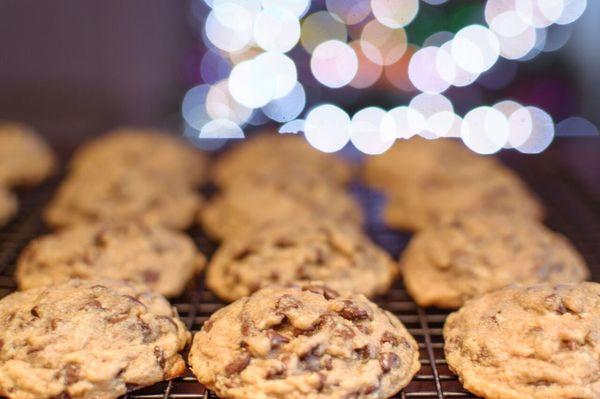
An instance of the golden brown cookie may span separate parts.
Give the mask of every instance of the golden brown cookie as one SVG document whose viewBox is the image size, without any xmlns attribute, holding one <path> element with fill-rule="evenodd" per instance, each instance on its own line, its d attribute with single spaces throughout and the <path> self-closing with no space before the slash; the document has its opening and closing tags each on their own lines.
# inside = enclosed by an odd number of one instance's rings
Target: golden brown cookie
<svg viewBox="0 0 600 399">
<path fill-rule="evenodd" d="M 582 257 L 564 236 L 551 231 L 540 223 L 523 218 L 509 218 L 503 213 L 473 213 L 455 218 L 417 233 L 402 256 L 401 266 L 407 290 L 419 305 L 452 308 L 460 307 L 465 301 L 480 294 L 496 290 L 511 284 L 574 283 L 582 281 L 589 277 L 589 271 Z"/>
<path fill-rule="evenodd" d="M 600 385 L 598 381 L 600 370 L 600 286 L 596 283 L 581 283 L 573 285 L 543 285 L 528 287 L 510 287 L 487 294 L 467 302 L 463 308 L 449 316 L 444 327 L 445 352 L 448 365 L 459 377 L 465 388 L 477 395 L 489 399 L 539 399 L 600 398 Z"/>
<path fill-rule="evenodd" d="M 200 222 L 209 235 L 216 239 L 221 240 L 242 233 L 247 230 L 264 224 L 279 221 L 321 218 L 334 220 L 359 225 L 362 221 L 362 211 L 350 194 L 336 186 L 322 181 L 314 180 L 307 182 L 300 179 L 295 179 L 283 185 L 269 183 L 265 184 L 258 184 L 252 181 L 240 181 L 218 195 L 202 209 L 199 215 Z"/>
<path fill-rule="evenodd" d="M 203 182 L 207 174 L 207 159 L 205 155 L 181 138 L 170 133 L 154 129 L 125 127 L 117 129 L 91 141 L 78 149 L 71 162 L 69 169 L 73 172 L 84 172 L 103 174 L 106 168 L 117 168 L 124 171 L 144 169 L 154 175 L 159 174 L 164 175 L 169 179 L 179 179 L 188 184 L 196 186 Z"/>
<path fill-rule="evenodd" d="M 290 282 L 302 280 L 317 280 L 322 281 L 335 290 L 358 293 L 368 296 L 386 293 L 395 276 L 397 268 L 387 253 L 373 244 L 356 226 L 316 219 L 295 221 L 291 219 L 272 223 L 226 239 L 214 255 L 207 270 L 207 286 L 225 300 L 232 301 L 248 295 L 269 283 L 285 284 Z"/>
<path fill-rule="evenodd" d="M 114 168 L 106 170 L 102 176 L 81 172 L 73 173 L 62 183 L 46 211 L 44 216 L 47 223 L 54 227 L 61 227 L 70 225 L 100 222 L 113 222 L 140 221 L 152 225 L 160 225 L 176 229 L 185 229 L 190 226 L 201 203 L 201 199 L 194 189 L 176 179 L 172 180 L 161 176 L 154 175 L 140 169 L 126 171 Z"/>
<path fill-rule="evenodd" d="M 108 224 L 76 225 L 34 240 L 23 251 L 17 262 L 16 277 L 20 289 L 26 289 L 54 284 L 76 278 L 90 280 L 101 278 L 109 278 L 143 283 L 159 294 L 171 297 L 180 295 L 191 278 L 201 270 L 205 263 L 205 257 L 199 253 L 191 239 L 185 235 L 159 226 L 148 226 L 141 223 L 117 223 Z"/>
<path fill-rule="evenodd" d="M 179 318 L 175 309 L 161 296 L 148 291 L 142 287 L 112 280 L 85 281 L 72 280 L 66 283 L 46 288 L 37 288 L 12 294 L 0 301 L 0 395 L 13 399 L 44 399 L 67 398 L 103 399 L 116 398 L 131 390 L 180 376 L 186 369 L 185 362 L 180 353 L 189 341 L 191 335 Z"/>
<path fill-rule="evenodd" d="M 205 323 L 201 331 L 195 335 L 189 357 L 192 370 L 200 382 L 217 393 L 222 398 L 235 399 L 258 398 L 322 399 L 352 397 L 370 399 L 390 397 L 409 383 L 420 367 L 418 345 L 397 318 L 360 295 L 338 293 L 319 283 L 308 283 L 301 286 L 269 286 L 218 311 Z"/>
<path fill-rule="evenodd" d="M 275 131 L 268 131 L 240 142 L 231 149 L 227 151 L 218 159 L 213 172 L 213 179 L 220 187 L 228 187 L 240 180 L 253 180 L 264 181 L 275 180 L 283 184 L 287 181 L 298 177 L 309 178 L 317 178 L 334 184 L 341 185 L 349 182 L 352 177 L 352 169 L 350 165 L 340 158 L 333 155 L 323 153 L 310 146 L 303 137 L 288 134 L 284 135 L 279 134 Z"/>
<path fill-rule="evenodd" d="M 51 175 L 56 170 L 57 162 L 55 156 L 52 150 L 45 141 L 31 128 L 23 124 L 11 122 L 0 123 L 0 184 L 7 186 L 31 186 L 39 183 Z"/>
<path fill-rule="evenodd" d="M 492 212 L 504 212 L 510 215 L 540 220 L 544 213 L 543 208 L 537 199 L 526 187 L 515 174 L 491 157 L 476 155 L 459 143 L 448 139 L 428 140 L 414 138 L 396 143 L 392 149 L 383 155 L 369 158 L 365 163 L 363 172 L 367 183 L 383 191 L 387 196 L 383 219 L 390 227 L 408 230 L 419 230 L 462 213 L 478 210 Z"/>
</svg>

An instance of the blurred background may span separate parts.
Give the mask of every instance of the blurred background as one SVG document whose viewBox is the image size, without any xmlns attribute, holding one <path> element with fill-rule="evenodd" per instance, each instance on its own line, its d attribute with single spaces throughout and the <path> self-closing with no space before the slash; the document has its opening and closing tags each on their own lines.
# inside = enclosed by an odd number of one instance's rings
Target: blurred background
<svg viewBox="0 0 600 399">
<path fill-rule="evenodd" d="M 257 46 L 246 45 L 239 51 L 225 51 L 233 38 L 224 44 L 213 27 L 206 27 L 213 1 L 130 0 L 115 2 L 96 0 L 59 0 L 51 2 L 28 0 L 1 0 L 0 5 L 0 118 L 20 120 L 32 124 L 61 148 L 70 149 L 85 135 L 96 134 L 118 125 L 136 124 L 183 129 L 181 114 L 183 98 L 191 88 L 217 84 L 228 77 L 235 65 L 258 54 Z M 476 107 L 495 104 L 503 100 L 516 100 L 519 104 L 538 107 L 553 118 L 556 136 L 585 136 L 572 142 L 597 142 L 600 114 L 596 98 L 600 85 L 600 27 L 600 1 L 540 0 L 573 8 L 572 15 L 559 23 L 539 24 L 530 47 L 522 54 L 499 58 L 476 77 L 476 81 L 459 88 L 451 84 L 438 88 L 432 76 L 409 76 L 408 65 L 412 55 L 425 47 L 440 48 L 464 27 L 491 22 L 483 1 L 437 0 L 420 1 L 418 11 L 408 22 L 399 10 L 385 23 L 386 1 L 375 17 L 369 9 L 369 1 L 323 1 L 313 1 L 298 17 L 302 23 L 302 38 L 286 55 L 296 62 L 297 81 L 301 83 L 306 99 L 297 117 L 305 118 L 308 111 L 320 104 L 333 103 L 351 116 L 366 107 L 376 106 L 386 110 L 407 105 L 421 91 L 441 92 L 451 103 L 457 115 L 463 116 Z M 331 73 L 326 59 L 316 59 L 315 46 L 333 38 L 354 48 L 359 63 L 351 82 L 337 83 L 344 78 Z M 240 125 L 246 132 L 270 120 L 258 106 Z M 368 28 L 383 60 L 374 62 L 366 48 L 357 42 L 366 37 Z M 598 147 L 585 144 L 577 149 L 595 159 Z M 267 20 L 261 23 L 264 35 L 278 37 Z M 344 56 L 344 50 L 333 46 L 326 50 Z M 277 126 L 294 118 L 284 115 L 279 117 Z M 587 7 L 581 16 L 575 15 L 582 4 Z M 200 126 L 194 126 L 190 134 L 200 134 Z M 386 43 L 376 41 L 392 32 Z M 394 18 L 405 21 L 394 27 Z M 512 1 L 495 1 L 502 6 Z M 423 65 L 429 65 L 424 51 Z M 497 29 L 510 30 L 510 24 Z M 404 46 L 399 54 L 396 45 Z"/>
</svg>

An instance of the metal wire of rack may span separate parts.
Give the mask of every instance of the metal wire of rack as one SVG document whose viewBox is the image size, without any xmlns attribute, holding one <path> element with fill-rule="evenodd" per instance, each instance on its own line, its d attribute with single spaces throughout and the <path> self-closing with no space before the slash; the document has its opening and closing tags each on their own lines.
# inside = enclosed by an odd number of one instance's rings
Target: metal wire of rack
<svg viewBox="0 0 600 399">
<path fill-rule="evenodd" d="M 597 199 L 590 196 L 588 192 L 575 184 L 573 178 L 556 156 L 543 155 L 533 159 L 509 154 L 505 161 L 520 173 L 523 178 L 542 199 L 548 210 L 547 224 L 552 228 L 568 236 L 585 257 L 592 271 L 593 280 L 597 281 L 600 276 L 600 210 Z M 425 399 L 476 398 L 463 388 L 455 375 L 450 371 L 444 358 L 442 328 L 448 312 L 437 309 L 422 309 L 413 302 L 404 289 L 400 281 L 387 294 L 375 299 L 378 304 L 397 315 L 418 342 L 420 350 L 421 369 L 412 382 L 394 398 L 399 399 L 421 398 Z M 20 193 L 20 213 L 14 221 L 0 231 L 0 298 L 15 290 L 15 283 L 12 275 L 16 258 L 24 246 L 33 238 L 46 232 L 40 216 L 45 204 L 51 196 L 59 179 L 55 179 L 40 187 Z M 387 249 L 396 258 L 409 240 L 409 235 L 387 229 L 378 217 L 378 210 L 383 200 L 378 194 L 358 185 L 351 189 L 363 206 L 367 217 L 366 231 L 376 243 Z M 201 278 L 183 296 L 172 301 L 190 330 L 196 332 L 214 311 L 225 305 L 206 289 Z M 161 383 L 127 394 L 126 399 L 217 398 L 198 383 L 189 370 L 184 376 L 171 381 Z M 189 232 L 201 250 L 210 256 L 216 247 L 197 228 Z"/>
</svg>

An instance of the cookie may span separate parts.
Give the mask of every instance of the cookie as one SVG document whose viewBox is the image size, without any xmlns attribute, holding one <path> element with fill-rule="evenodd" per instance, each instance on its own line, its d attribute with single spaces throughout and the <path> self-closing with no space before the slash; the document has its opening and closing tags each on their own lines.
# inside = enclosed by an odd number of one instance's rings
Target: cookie
<svg viewBox="0 0 600 399">
<path fill-rule="evenodd" d="M 16 196 L 11 192 L 0 185 L 0 227 L 2 227 L 8 223 L 15 215 L 17 212 L 18 206 L 18 202 Z"/>
<path fill-rule="evenodd" d="M 363 169 L 364 178 L 368 184 L 383 191 L 388 196 L 383 212 L 383 218 L 386 224 L 393 228 L 417 231 L 444 220 L 472 210 L 479 210 L 493 212 L 504 212 L 511 215 L 539 220 L 543 218 L 544 212 L 542 205 L 514 173 L 493 158 L 475 154 L 458 142 L 449 139 L 429 140 L 415 138 L 396 143 L 391 150 L 382 155 L 368 158 Z"/>
<path fill-rule="evenodd" d="M 407 140 L 397 140 L 391 148 L 384 153 L 367 157 L 363 163 L 362 176 L 366 184 L 389 193 L 400 191 L 408 184 L 433 179 L 440 180 L 461 179 L 471 175 L 477 176 L 498 169 L 505 169 L 494 157 L 477 155 L 457 140 L 440 138 L 433 140 L 429 140 L 419 137 L 414 137 Z"/>
<path fill-rule="evenodd" d="M 216 163 L 213 173 L 213 179 L 220 187 L 228 187 L 240 180 L 277 180 L 282 184 L 293 178 L 300 176 L 307 178 L 315 177 L 338 185 L 342 185 L 349 182 L 353 175 L 353 171 L 350 165 L 340 158 L 330 154 L 325 154 L 311 147 L 303 137 L 288 134 L 284 135 L 279 134 L 275 131 L 268 131 L 242 141 L 222 155 Z"/>
<path fill-rule="evenodd" d="M 36 185 L 48 177 L 56 170 L 57 162 L 54 153 L 45 141 L 34 131 L 29 127 L 18 123 L 8 122 L 0 123 L 0 184 L 8 186 L 27 186 Z"/>
<path fill-rule="evenodd" d="M 340 294 L 319 283 L 301 285 L 269 286 L 218 311 L 204 324 L 202 330 L 195 335 L 188 360 L 199 381 L 224 399 L 267 398 L 388 398 L 407 385 L 419 369 L 419 352 L 417 344 L 397 318 L 360 295 Z"/>
<path fill-rule="evenodd" d="M 185 372 L 185 362 L 180 354 L 190 339 L 190 334 L 178 317 L 177 312 L 164 298 L 141 287 L 111 280 L 84 281 L 72 279 L 70 282 L 46 288 L 38 288 L 11 294 L 0 301 L 0 395 L 13 399 L 38 399 L 71 398 L 103 399 L 116 398 L 131 390 L 179 376 Z"/>
<path fill-rule="evenodd" d="M 519 179 L 511 173 L 503 170 L 496 171 L 479 177 L 474 180 L 427 180 L 413 184 L 409 184 L 402 190 L 389 194 L 383 213 L 383 219 L 388 226 L 402 230 L 419 231 L 442 221 L 474 210 L 484 212 L 501 212 L 512 218 L 522 218 L 534 220 L 543 220 L 544 211 L 538 200 L 533 196 Z"/>
<path fill-rule="evenodd" d="M 73 226 L 34 240 L 24 249 L 17 262 L 16 277 L 20 290 L 54 284 L 76 278 L 90 280 L 101 278 L 107 278 L 144 283 L 154 291 L 162 295 L 172 297 L 181 295 L 187 283 L 204 266 L 205 258 L 197 250 L 191 239 L 185 235 L 159 226 L 147 226 L 141 223 L 119 223 L 106 225 L 98 224 Z"/>
<path fill-rule="evenodd" d="M 286 220 L 273 223 L 225 240 L 213 257 L 207 270 L 206 283 L 218 296 L 227 301 L 232 301 L 252 293 L 266 283 L 284 284 L 300 280 L 319 280 L 336 290 L 359 293 L 369 296 L 386 293 L 393 280 L 397 269 L 386 252 L 377 247 L 355 226 L 337 222 L 333 223 L 316 219 L 299 221 Z"/>
<path fill-rule="evenodd" d="M 507 218 L 504 214 L 474 213 L 455 218 L 437 226 L 431 227 L 418 233 L 409 244 L 401 259 L 401 266 L 407 290 L 419 305 L 452 308 L 460 307 L 466 300 L 483 293 L 490 292 L 511 284 L 574 283 L 582 281 L 590 276 L 584 260 L 566 238 L 548 229 L 540 223 L 522 218 Z"/>
<path fill-rule="evenodd" d="M 161 225 L 176 229 L 185 229 L 191 225 L 201 203 L 199 195 L 190 187 L 179 182 L 132 170 L 126 171 L 107 169 L 103 176 L 95 176 L 82 173 L 73 174 L 61 184 L 54 198 L 47 208 L 44 216 L 47 223 L 54 227 L 62 227 L 70 225 L 97 222 L 142 221 L 151 225 Z"/>
<path fill-rule="evenodd" d="M 71 161 L 69 169 L 73 171 L 83 171 L 103 174 L 106 168 L 117 168 L 122 170 L 143 169 L 154 175 L 159 174 L 169 179 L 180 179 L 185 183 L 197 186 L 205 180 L 207 173 L 207 156 L 179 137 L 164 131 L 140 128 L 121 128 L 110 132 L 82 146 L 76 153 Z"/>
<path fill-rule="evenodd" d="M 481 397 L 489 399 L 511 399 L 524 398 L 539 399 L 600 398 L 600 384 L 598 380 L 600 369 L 600 285 L 596 283 L 581 283 L 573 285 L 542 285 L 530 287 L 511 287 L 482 296 L 467 302 L 461 310 L 449 316 L 444 327 L 445 352 L 448 365 L 459 377 L 466 389 Z"/>
<path fill-rule="evenodd" d="M 217 196 L 200 211 L 199 220 L 206 232 L 215 239 L 221 240 L 243 232 L 254 227 L 281 220 L 327 219 L 349 223 L 358 224 L 362 223 L 362 215 L 360 207 L 349 194 L 338 187 L 324 182 L 312 181 L 306 184 L 299 178 L 284 185 L 268 184 L 257 184 L 251 181 L 240 181 Z"/>
</svg>

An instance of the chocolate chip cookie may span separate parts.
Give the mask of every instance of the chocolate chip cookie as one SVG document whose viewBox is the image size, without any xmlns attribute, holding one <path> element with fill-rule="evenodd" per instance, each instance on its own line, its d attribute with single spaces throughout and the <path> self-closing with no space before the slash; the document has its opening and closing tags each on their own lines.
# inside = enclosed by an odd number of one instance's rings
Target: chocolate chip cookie
<svg viewBox="0 0 600 399">
<path fill-rule="evenodd" d="M 55 156 L 53 152 L 46 142 L 31 128 L 22 124 L 10 122 L 0 123 L 0 184 L 8 186 L 31 186 L 39 183 L 48 177 L 55 171 L 57 164 Z"/>
<path fill-rule="evenodd" d="M 84 281 L 72 279 L 70 282 L 46 288 L 37 288 L 12 294 L 0 301 L 0 396 L 23 399 L 80 398 L 95 399 L 116 398 L 131 390 L 180 376 L 186 369 L 181 353 L 191 337 L 177 313 L 164 298 L 141 287 L 111 280 Z"/>
<path fill-rule="evenodd" d="M 352 178 L 353 172 L 351 166 L 340 158 L 333 155 L 323 153 L 311 147 L 303 137 L 279 134 L 275 131 L 268 131 L 242 141 L 222 155 L 217 162 L 214 169 L 213 179 L 220 187 L 226 187 L 240 180 L 257 180 L 261 181 L 275 179 L 282 184 L 299 176 L 306 178 L 316 177 L 334 184 L 341 185 L 346 183 Z"/>
<path fill-rule="evenodd" d="M 479 396 L 490 399 L 509 399 L 526 398 L 539 399 L 600 398 L 600 362 L 600 285 L 596 283 L 581 283 L 573 285 L 542 285 L 530 287 L 511 287 L 487 294 L 467 302 L 463 308 L 449 316 L 444 327 L 445 352 L 449 367 L 458 375 L 465 388 Z"/>
<path fill-rule="evenodd" d="M 157 293 L 171 297 L 181 295 L 188 281 L 204 267 L 205 257 L 199 253 L 191 239 L 185 235 L 159 226 L 148 226 L 140 223 L 104 224 L 79 225 L 63 229 L 49 235 L 36 239 L 27 246 L 18 259 L 16 273 L 16 278 L 20 289 L 26 289 L 54 284 L 74 278 L 87 279 L 110 278 L 144 283 Z"/>
<path fill-rule="evenodd" d="M 459 214 L 473 210 L 496 212 L 539 220 L 543 218 L 543 208 L 537 199 L 526 187 L 514 173 L 493 158 L 475 154 L 458 142 L 447 139 L 426 140 L 417 138 L 397 142 L 391 150 L 382 155 L 368 158 L 363 169 L 366 183 L 383 191 L 387 196 L 383 217 L 385 223 L 394 228 L 417 231 Z"/>
<path fill-rule="evenodd" d="M 199 215 L 200 222 L 209 235 L 220 240 L 242 233 L 248 229 L 270 222 L 309 219 L 328 219 L 357 224 L 362 223 L 362 215 L 360 207 L 349 194 L 338 187 L 325 182 L 313 180 L 306 182 L 300 178 L 296 178 L 284 185 L 272 184 L 258 184 L 252 181 L 240 181 L 235 184 L 214 198 L 212 202 L 202 209 Z"/>
<path fill-rule="evenodd" d="M 195 335 L 188 360 L 199 381 L 223 398 L 345 398 L 388 398 L 408 384 L 420 367 L 418 346 L 399 320 L 393 314 L 381 309 L 361 295 L 341 294 L 319 283 L 308 283 L 303 285 L 269 286 L 218 311 L 205 323 L 201 331 Z"/>
<path fill-rule="evenodd" d="M 207 174 L 207 159 L 205 155 L 177 136 L 158 130 L 138 128 L 119 128 L 104 135 L 86 144 L 77 151 L 72 160 L 70 166 L 70 171 L 83 171 L 103 174 L 106 168 L 117 168 L 124 170 L 143 169 L 154 175 L 158 174 L 163 175 L 170 179 L 177 179 L 194 186 L 203 182 Z"/>
<path fill-rule="evenodd" d="M 272 223 L 225 240 L 212 259 L 207 270 L 206 285 L 225 301 L 232 301 L 250 294 L 266 284 L 271 283 L 283 284 L 300 280 L 319 280 L 336 290 L 360 293 L 369 296 L 385 293 L 393 281 L 397 269 L 386 252 L 375 246 L 356 226 L 319 220 L 297 221 L 290 220 Z"/>
<path fill-rule="evenodd" d="M 499 289 L 510 284 L 565 283 L 581 282 L 590 276 L 584 260 L 566 238 L 554 232 L 537 222 L 522 218 L 510 218 L 500 213 L 470 213 L 419 232 L 409 244 L 401 259 L 401 265 L 407 290 L 419 305 L 452 308 L 460 307 L 465 301 L 477 295 Z"/>
<path fill-rule="evenodd" d="M 535 220 L 539 220 L 543 218 L 544 211 L 536 198 L 532 196 L 521 181 L 511 173 L 501 170 L 497 170 L 493 173 L 481 176 L 476 180 L 468 180 L 424 181 L 406 186 L 403 190 L 390 193 L 384 209 L 383 218 L 388 226 L 404 230 L 419 231 L 447 219 L 470 211 L 495 212 L 501 212 L 512 218 L 523 218 Z"/>
<path fill-rule="evenodd" d="M 188 185 L 139 170 L 127 170 L 107 169 L 103 176 L 96 176 L 83 172 L 73 173 L 62 183 L 44 215 L 47 223 L 54 227 L 60 227 L 77 224 L 105 221 L 142 221 L 148 224 L 161 225 L 176 229 L 184 229 L 190 226 L 201 203 L 199 195 Z"/>
<path fill-rule="evenodd" d="M 8 223 L 14 216 L 17 212 L 18 204 L 16 196 L 13 193 L 1 186 L 0 187 L 0 227 L 2 227 Z"/>
</svg>

